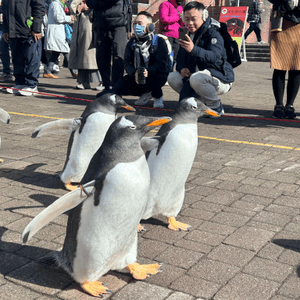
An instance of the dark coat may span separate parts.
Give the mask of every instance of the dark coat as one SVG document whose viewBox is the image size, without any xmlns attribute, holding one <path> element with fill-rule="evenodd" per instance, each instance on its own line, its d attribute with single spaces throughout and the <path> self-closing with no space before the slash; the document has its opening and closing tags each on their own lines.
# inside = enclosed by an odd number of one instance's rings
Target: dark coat
<svg viewBox="0 0 300 300">
<path fill-rule="evenodd" d="M 230 83 L 234 81 L 234 74 L 232 66 L 227 61 L 226 49 L 224 47 L 224 41 L 218 30 L 218 27 L 212 24 L 217 24 L 219 23 L 209 17 L 197 31 L 193 39 L 194 47 L 191 53 L 188 53 L 184 48 L 180 47 L 177 58 L 177 64 L 176 69 L 179 73 L 184 68 L 188 68 L 192 74 L 196 72 L 196 65 L 200 71 L 207 69 L 210 71 L 212 75 L 226 83 Z"/>
<path fill-rule="evenodd" d="M 293 8 L 292 5 L 291 1 L 275 0 L 269 0 L 273 5 L 273 11 L 278 11 L 278 10 L 284 13 L 283 18 L 294 23 L 299 24 L 300 22 L 300 0 L 297 7 Z"/>
<path fill-rule="evenodd" d="M 41 29 L 44 16 L 46 12 L 46 9 L 44 4 L 44 0 L 25 0 L 21 1 L 15 0 L 3 0 L 3 32 L 8 33 L 10 38 L 27 38 L 31 35 L 31 31 L 38 33 L 41 33 Z M 31 17 L 33 17 L 33 22 L 30 28 L 28 27 L 27 22 Z"/>
<path fill-rule="evenodd" d="M 248 16 L 247 18 L 247 22 L 261 23 L 261 16 L 262 10 L 260 10 L 260 3 L 256 0 L 249 6 Z"/>
<path fill-rule="evenodd" d="M 119 27 L 126 26 L 128 30 L 126 31 L 130 31 L 131 23 L 131 8 L 129 0 L 86 0 L 88 7 L 94 10 L 94 18 L 93 22 L 97 29 L 108 30 L 115 29 L 113 28 Z"/>
<path fill-rule="evenodd" d="M 149 76 L 155 76 L 155 74 L 162 73 L 168 74 L 169 72 L 167 65 L 168 55 L 168 51 L 166 43 L 161 37 L 158 37 L 158 41 L 157 45 L 152 45 L 149 50 L 150 54 L 148 70 Z M 135 38 L 131 38 L 127 44 L 126 47 L 124 61 L 124 66 L 126 71 L 130 76 L 134 76 L 136 69 L 134 65 L 134 51 L 132 46 Z"/>
</svg>

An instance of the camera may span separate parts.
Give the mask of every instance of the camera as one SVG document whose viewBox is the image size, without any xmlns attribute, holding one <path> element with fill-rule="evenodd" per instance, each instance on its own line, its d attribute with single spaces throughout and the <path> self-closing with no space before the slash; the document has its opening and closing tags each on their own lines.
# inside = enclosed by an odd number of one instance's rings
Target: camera
<svg viewBox="0 0 300 300">
<path fill-rule="evenodd" d="M 143 67 L 138 67 L 137 69 L 138 79 L 138 83 L 141 84 L 146 84 L 146 77 L 144 75 L 145 68 Z"/>
</svg>

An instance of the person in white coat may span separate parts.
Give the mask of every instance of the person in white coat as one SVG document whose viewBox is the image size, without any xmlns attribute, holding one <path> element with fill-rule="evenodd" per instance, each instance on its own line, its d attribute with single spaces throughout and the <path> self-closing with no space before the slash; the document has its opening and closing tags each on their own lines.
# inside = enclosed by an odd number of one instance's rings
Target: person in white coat
<svg viewBox="0 0 300 300">
<path fill-rule="evenodd" d="M 45 70 L 43 77 L 48 78 L 57 78 L 59 77 L 52 74 L 53 67 L 59 56 L 62 52 L 68 64 L 70 48 L 66 38 L 65 24 L 70 24 L 74 22 L 75 18 L 74 16 L 67 15 L 68 11 L 66 4 L 65 5 L 66 0 L 53 0 L 49 7 L 48 16 L 48 24 L 45 36 L 45 42 L 44 46 L 45 50 L 53 51 L 50 59 Z M 72 76 L 75 77 L 75 72 L 70 69 Z"/>
</svg>

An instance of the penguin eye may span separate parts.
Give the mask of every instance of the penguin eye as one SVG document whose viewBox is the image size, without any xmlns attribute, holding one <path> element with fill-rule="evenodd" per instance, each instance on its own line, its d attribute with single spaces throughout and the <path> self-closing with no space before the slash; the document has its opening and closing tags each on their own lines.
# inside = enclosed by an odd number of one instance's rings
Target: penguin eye
<svg viewBox="0 0 300 300">
<path fill-rule="evenodd" d="M 133 125 L 129 127 L 130 129 L 135 130 L 137 128 L 135 127 L 137 126 Z"/>
<path fill-rule="evenodd" d="M 198 108 L 196 106 L 192 106 L 192 109 L 195 110 Z"/>
</svg>

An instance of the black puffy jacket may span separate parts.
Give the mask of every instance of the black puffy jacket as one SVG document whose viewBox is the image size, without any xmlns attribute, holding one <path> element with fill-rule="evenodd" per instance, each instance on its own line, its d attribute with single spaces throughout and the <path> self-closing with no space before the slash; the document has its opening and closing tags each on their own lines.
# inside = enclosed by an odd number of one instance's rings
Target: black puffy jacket
<svg viewBox="0 0 300 300">
<path fill-rule="evenodd" d="M 31 35 L 31 31 L 41 33 L 41 27 L 44 16 L 46 12 L 46 9 L 44 4 L 44 0 L 3 0 L 3 32 L 8 33 L 10 38 L 27 38 Z M 27 22 L 33 16 L 33 21 L 31 27 L 28 27 Z"/>
<path fill-rule="evenodd" d="M 88 7 L 94 10 L 94 18 L 93 22 L 97 29 L 108 30 L 115 29 L 113 28 L 119 27 L 126 26 L 128 31 L 130 31 L 131 23 L 131 8 L 129 0 L 86 0 Z"/>
</svg>

